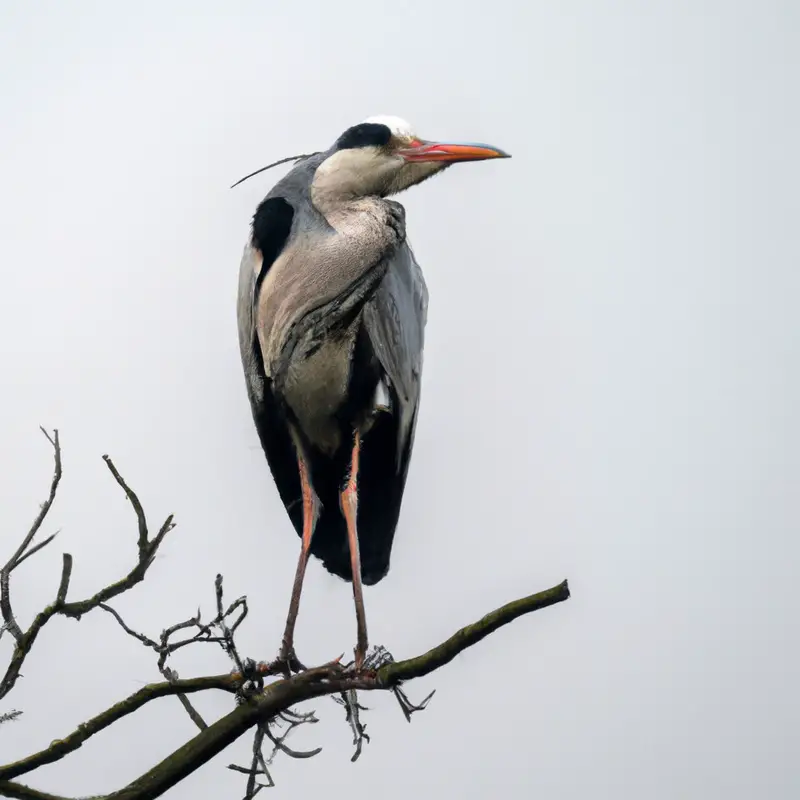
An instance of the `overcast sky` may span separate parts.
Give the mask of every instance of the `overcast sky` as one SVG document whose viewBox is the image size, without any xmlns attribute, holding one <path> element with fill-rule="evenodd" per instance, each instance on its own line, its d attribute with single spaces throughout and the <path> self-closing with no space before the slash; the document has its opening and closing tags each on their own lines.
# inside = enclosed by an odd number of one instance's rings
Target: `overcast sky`
<svg viewBox="0 0 800 800">
<path fill-rule="evenodd" d="M 513 160 L 457 166 L 404 196 L 409 234 L 431 292 L 421 415 L 390 576 L 365 594 L 371 638 L 401 657 L 415 655 L 504 601 L 570 579 L 573 600 L 514 623 L 409 690 L 416 699 L 437 687 L 431 707 L 408 726 L 391 696 L 368 696 L 370 743 L 355 766 L 343 711 L 328 699 L 314 702 L 323 723 L 298 733 L 292 745 L 325 750 L 311 762 L 275 761 L 276 797 L 332 796 L 490 798 L 796 798 L 800 792 L 796 741 L 800 709 L 797 581 L 800 460 L 798 183 L 800 7 L 796 2 L 580 0 L 568 2 L 201 2 L 4 3 L 0 9 L 0 455 L 3 559 L 15 547 L 47 491 L 52 455 L 36 426 L 59 427 L 65 448 L 62 492 L 43 533 L 61 529 L 58 544 L 15 574 L 14 598 L 23 621 L 55 596 L 62 549 L 76 556 L 71 599 L 83 597 L 127 572 L 135 557 L 135 520 L 99 457 L 109 452 L 141 498 L 154 524 L 173 511 L 178 522 L 145 584 L 115 603 L 130 624 L 151 634 L 213 603 L 213 576 L 224 572 L 230 598 L 247 593 L 252 613 L 240 640 L 246 655 L 270 659 L 279 645 L 299 544 L 279 501 L 252 423 L 239 361 L 235 315 L 238 263 L 254 207 L 281 173 L 273 171 L 230 191 L 232 181 L 276 158 L 326 147 L 346 128 L 373 114 L 403 115 L 423 137 L 486 141 L 513 153 Z M 30 753 L 159 675 L 152 657 L 98 612 L 78 623 L 59 619 L 47 627 L 5 707 L 25 710 L 23 719 L 0 729 L 2 762 Z M 75 796 L 118 789 L 195 734 L 178 701 L 167 699 L 126 721 L 29 781 L 39 788 Z M 312 663 L 350 651 L 356 639 L 351 589 L 312 563 L 296 635 L 299 656 Z M 247 758 L 249 735 L 167 795 L 171 798 L 238 798 L 245 782 L 224 765 Z M 228 670 L 223 654 L 209 651 L 175 661 L 184 676 Z M 230 710 L 228 695 L 199 702 L 209 719 Z"/>
</svg>

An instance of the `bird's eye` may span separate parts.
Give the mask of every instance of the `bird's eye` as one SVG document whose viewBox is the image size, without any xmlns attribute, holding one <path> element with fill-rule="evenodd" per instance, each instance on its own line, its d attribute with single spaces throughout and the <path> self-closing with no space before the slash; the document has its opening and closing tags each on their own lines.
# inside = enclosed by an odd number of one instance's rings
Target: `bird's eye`
<svg viewBox="0 0 800 800">
<path fill-rule="evenodd" d="M 392 138 L 387 148 L 390 152 L 394 153 L 399 151 L 403 151 L 421 146 L 422 142 L 415 137 L 401 136 L 394 135 Z"/>
</svg>

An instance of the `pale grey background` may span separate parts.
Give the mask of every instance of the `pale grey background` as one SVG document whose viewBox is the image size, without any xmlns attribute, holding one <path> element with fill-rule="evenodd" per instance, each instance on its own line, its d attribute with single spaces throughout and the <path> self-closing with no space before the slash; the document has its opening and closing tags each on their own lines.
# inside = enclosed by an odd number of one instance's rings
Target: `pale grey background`
<svg viewBox="0 0 800 800">
<path fill-rule="evenodd" d="M 237 264 L 254 206 L 277 177 L 275 171 L 229 192 L 232 181 L 274 158 L 327 146 L 343 129 L 374 113 L 401 114 L 422 136 L 489 141 L 514 153 L 513 161 L 461 166 L 405 196 L 410 234 L 431 290 L 422 411 L 392 573 L 366 596 L 371 635 L 401 656 L 415 654 L 499 603 L 570 577 L 573 600 L 513 625 L 412 690 L 415 696 L 439 687 L 429 711 L 407 726 L 390 697 L 369 697 L 371 743 L 355 766 L 341 710 L 328 700 L 315 703 L 324 722 L 298 736 L 294 745 L 326 748 L 314 762 L 277 761 L 275 797 L 334 796 L 510 798 L 792 798 L 798 795 L 798 570 L 798 186 L 800 6 L 795 2 L 534 2 L 260 2 L 4 3 L 0 12 L 0 310 L 2 552 L 14 547 L 44 495 L 52 460 L 36 425 L 59 426 L 65 449 L 64 489 L 45 532 L 63 528 L 58 546 L 15 575 L 15 600 L 23 620 L 56 592 L 61 548 L 76 555 L 72 597 L 83 596 L 127 570 L 135 554 L 133 517 L 99 457 L 109 451 L 156 521 L 173 510 L 179 522 L 144 586 L 116 604 L 131 623 L 151 633 L 213 602 L 212 577 L 222 570 L 231 596 L 247 592 L 254 613 L 241 638 L 246 653 L 265 659 L 276 651 L 298 548 L 274 488 L 249 415 L 234 330 Z M 79 624 L 57 620 L 42 637 L 9 706 L 25 709 L 24 719 L 0 729 L 2 761 L 22 756 L 157 676 L 152 658 L 99 613 Z M 112 790 L 134 777 L 194 733 L 177 702 L 166 699 L 36 777 L 35 786 L 74 795 Z M 310 661 L 331 658 L 355 642 L 350 590 L 315 564 L 309 572 L 298 633 L 299 654 Z M 170 798 L 239 798 L 244 782 L 223 766 L 247 752 L 249 736 L 172 792 Z M 208 652 L 177 661 L 183 675 L 228 669 L 221 654 Z M 201 703 L 209 717 L 229 709 L 227 696 Z"/>
</svg>

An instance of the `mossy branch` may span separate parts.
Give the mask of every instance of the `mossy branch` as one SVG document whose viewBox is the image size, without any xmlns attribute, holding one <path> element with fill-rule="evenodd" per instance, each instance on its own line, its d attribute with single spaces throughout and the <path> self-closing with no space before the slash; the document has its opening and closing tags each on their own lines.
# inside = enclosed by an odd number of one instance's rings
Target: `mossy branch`
<svg viewBox="0 0 800 800">
<path fill-rule="evenodd" d="M 333 695 L 352 690 L 390 690 L 400 683 L 435 672 L 469 647 L 521 616 L 566 600 L 570 597 L 567 580 L 549 589 L 508 603 L 458 631 L 443 643 L 419 656 L 385 665 L 371 674 L 355 674 L 337 663 L 307 670 L 288 679 L 278 680 L 199 733 L 146 773 L 121 790 L 97 798 L 97 800 L 150 800 L 159 797 L 227 747 L 250 729 L 299 703 L 326 695 Z M 219 689 L 234 692 L 241 681 L 241 676 L 234 674 L 150 684 L 83 725 L 42 752 L 0 768 L 0 796 L 33 800 L 68 800 L 62 797 L 41 792 L 10 780 L 39 766 L 58 760 L 81 745 L 86 739 L 155 698 L 181 693 L 187 694 L 208 689 Z"/>
</svg>

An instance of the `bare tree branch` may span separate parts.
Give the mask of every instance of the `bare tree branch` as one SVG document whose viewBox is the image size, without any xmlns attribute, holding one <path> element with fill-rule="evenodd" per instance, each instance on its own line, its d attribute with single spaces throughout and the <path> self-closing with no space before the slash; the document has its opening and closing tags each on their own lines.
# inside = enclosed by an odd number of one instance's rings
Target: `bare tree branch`
<svg viewBox="0 0 800 800">
<path fill-rule="evenodd" d="M 54 502 L 62 474 L 61 450 L 58 431 L 54 431 L 52 437 L 42 426 L 41 431 L 51 444 L 54 451 L 54 472 L 48 497 L 41 507 L 28 532 L 17 549 L 12 555 L 0 572 L 0 610 L 4 623 L 3 630 L 8 630 L 19 645 L 23 637 L 23 633 L 15 619 L 12 609 L 10 591 L 10 574 L 27 556 L 31 555 L 45 546 L 54 538 L 55 534 L 33 548 L 33 552 L 26 552 L 37 533 Z M 10 691 L 11 686 L 5 687 L 5 679 L 0 685 L 0 699 Z"/>
<path fill-rule="evenodd" d="M 14 565 L 14 569 L 18 567 L 27 559 L 31 557 L 41 550 L 53 541 L 60 531 L 57 531 L 48 537 L 29 549 L 18 559 Z"/>
<path fill-rule="evenodd" d="M 135 512 L 137 518 L 139 534 L 138 539 L 138 546 L 141 560 L 145 557 L 148 544 L 148 531 L 145 513 L 137 495 L 127 484 L 118 471 L 108 455 L 104 455 L 103 459 L 118 484 L 125 492 L 128 499 L 131 503 Z"/>
<path fill-rule="evenodd" d="M 270 773 L 263 755 L 263 741 L 265 734 L 266 726 L 259 725 L 255 735 L 252 751 L 253 753 L 252 762 L 244 800 L 250 800 L 256 796 L 263 788 L 270 788 L 275 785 Z M 263 775 L 267 781 L 266 785 L 257 783 L 257 775 Z"/>
<path fill-rule="evenodd" d="M 208 725 L 189 699 L 186 693 L 180 692 L 176 695 L 190 718 L 201 731 L 206 729 Z M 164 673 L 170 682 L 174 682 L 178 678 L 177 673 L 165 666 Z"/>
<path fill-rule="evenodd" d="M 415 678 L 424 676 L 448 663 L 464 650 L 478 642 L 501 627 L 508 624 L 523 615 L 546 608 L 569 599 L 570 595 L 567 579 L 552 588 L 511 602 L 491 612 L 476 622 L 461 629 L 440 645 L 415 658 L 389 664 L 378 670 L 376 679 L 381 688 L 387 688 Z"/>
<path fill-rule="evenodd" d="M 359 712 L 369 710 L 358 703 L 357 691 L 353 689 L 341 693 L 340 697 L 333 696 L 333 699 L 345 708 L 346 714 L 346 721 L 350 726 L 353 737 L 353 744 L 356 748 L 350 761 L 354 762 L 360 757 L 364 742 L 369 743 L 370 738 L 366 731 L 366 725 L 361 722 Z"/>
<path fill-rule="evenodd" d="M 159 654 L 158 667 L 160 671 L 169 682 L 174 685 L 178 679 L 178 673 L 166 665 L 166 657 L 175 649 L 199 641 L 209 641 L 195 637 L 170 646 L 169 638 L 173 633 L 194 623 L 199 625 L 199 611 L 196 618 L 173 626 L 162 631 L 160 644 L 155 642 L 144 635 L 132 630 L 115 610 L 106 604 L 100 604 L 101 608 L 113 615 L 122 628 L 130 635 Z M 176 695 L 192 721 L 193 721 L 201 731 L 208 727 L 206 722 L 195 708 L 184 692 L 178 692 Z"/>
<path fill-rule="evenodd" d="M 206 624 L 202 624 L 200 611 L 193 617 L 164 629 L 158 642 L 134 630 L 128 626 L 117 611 L 105 603 L 101 603 L 99 607 L 112 615 L 125 632 L 158 654 L 158 669 L 168 681 L 173 682 L 178 678 L 177 672 L 166 665 L 167 658 L 177 650 L 186 646 L 199 643 L 210 643 L 219 645 L 231 657 L 238 669 L 239 674 L 251 673 L 251 678 L 257 678 L 266 668 L 259 668 L 255 662 L 248 663 L 239 656 L 233 637 L 236 630 L 248 613 L 246 598 L 240 597 L 225 610 L 223 604 L 223 577 L 218 574 L 215 581 L 217 616 Z M 184 692 L 176 695 L 189 716 L 201 731 L 207 728 L 207 724 L 188 698 Z M 198 630 L 193 636 L 174 642 L 169 641 L 176 632 L 194 627 Z M 227 623 L 227 619 L 239 610 L 238 615 L 230 627 Z M 222 631 L 220 636 L 211 635 L 215 629 Z"/>
<path fill-rule="evenodd" d="M 173 519 L 170 514 L 154 538 L 150 539 L 143 510 L 137 496 L 127 485 L 108 456 L 104 456 L 104 460 L 116 481 L 125 491 L 134 508 L 138 524 L 138 561 L 125 577 L 103 588 L 90 598 L 71 602 L 66 601 L 73 563 L 72 555 L 64 553 L 62 573 L 54 602 L 36 615 L 27 630 L 23 632 L 14 616 L 11 601 L 10 574 L 26 559 L 51 541 L 53 536 L 32 548 L 28 549 L 53 504 L 62 474 L 61 449 L 58 430 L 51 436 L 41 429 L 54 448 L 55 467 L 49 495 L 23 541 L 0 572 L 0 609 L 4 623 L 3 629 L 8 630 L 17 642 L 9 664 L 0 682 L 0 700 L 14 688 L 24 663 L 42 629 L 56 614 L 77 619 L 114 597 L 130 589 L 143 580 L 165 535 L 174 528 Z"/>
<path fill-rule="evenodd" d="M 319 722 L 314 713 L 289 716 L 289 710 L 277 714 L 270 722 L 263 725 L 264 733 L 274 745 L 272 753 L 266 763 L 271 764 L 278 750 L 295 759 L 305 759 L 317 756 L 322 750 L 321 746 L 309 751 L 298 751 L 291 748 L 285 743 L 290 733 L 301 725 Z M 285 731 L 279 735 L 273 734 L 268 725 L 274 723 L 277 728 L 282 722 L 288 723 Z"/>
<path fill-rule="evenodd" d="M 53 504 L 62 475 L 62 469 L 61 450 L 58 431 L 54 430 L 52 438 L 44 428 L 40 427 L 41 431 L 53 447 L 54 453 L 54 472 L 48 497 L 44 503 L 40 506 L 40 510 L 27 534 L 3 570 L 10 571 L 14 568 L 27 549 L 43 523 Z"/>
<path fill-rule="evenodd" d="M 54 740 L 46 749 L 12 763 L 0 767 L 0 781 L 16 777 L 29 772 L 42 766 L 59 760 L 69 753 L 78 749 L 87 740 L 119 720 L 135 712 L 147 703 L 157 699 L 181 693 L 188 694 L 214 689 L 235 693 L 242 681 L 239 675 L 225 674 L 184 680 L 167 681 L 146 685 L 123 700 L 84 723 L 62 739 Z"/>
<path fill-rule="evenodd" d="M 241 597 L 226 606 L 221 574 L 215 579 L 215 617 L 205 623 L 198 614 L 164 629 L 157 639 L 133 629 L 107 601 L 131 589 L 144 579 L 164 538 L 174 526 L 170 515 L 152 538 L 142 504 L 108 456 L 102 457 L 117 484 L 124 490 L 137 518 L 137 562 L 127 575 L 82 601 L 67 601 L 74 559 L 65 552 L 55 600 L 38 613 L 25 631 L 14 617 L 9 577 L 18 566 L 53 541 L 55 534 L 35 544 L 34 540 L 54 502 L 62 472 L 59 433 L 46 435 L 54 450 L 55 467 L 49 496 L 22 542 L 0 572 L 0 635 L 7 630 L 16 641 L 10 662 L 0 682 L 0 700 L 12 690 L 41 629 L 56 615 L 77 618 L 99 607 L 114 618 L 124 632 L 157 654 L 157 667 L 166 680 L 146 686 L 82 724 L 62 739 L 55 739 L 46 749 L 0 767 L 0 796 L 30 800 L 69 800 L 19 783 L 15 779 L 60 760 L 81 747 L 84 742 L 153 701 L 163 697 L 177 696 L 199 733 L 143 775 L 125 787 L 94 800 L 155 800 L 248 731 L 254 733 L 250 768 L 230 764 L 230 768 L 247 775 L 246 800 L 275 783 L 268 769 L 278 752 L 294 758 L 311 758 L 322 749 L 296 750 L 285 742 L 290 733 L 302 725 L 318 722 L 313 712 L 302 714 L 292 710 L 295 705 L 322 696 L 331 696 L 344 706 L 356 749 L 352 760 L 358 758 L 364 741 L 369 741 L 360 713 L 368 709 L 358 703 L 358 691 L 393 691 L 406 718 L 425 708 L 433 695 L 433 691 L 417 706 L 408 699 L 403 687 L 406 682 L 438 670 L 464 650 L 520 616 L 564 601 L 571 595 L 566 581 L 545 591 L 511 602 L 460 630 L 443 643 L 414 658 L 396 661 L 382 648 L 376 648 L 360 670 L 336 660 L 265 684 L 265 678 L 277 678 L 283 665 L 241 657 L 234 636 L 248 614 L 247 598 Z M 205 642 L 221 647 L 233 663 L 235 669 L 229 674 L 183 679 L 166 662 L 176 650 Z M 214 689 L 232 693 L 237 707 L 208 725 L 190 701 L 190 695 Z M 17 718 L 19 711 L 0 712 L 0 723 Z M 262 749 L 267 739 L 272 745 L 272 753 L 266 758 Z"/>
<path fill-rule="evenodd" d="M 349 691 L 390 689 L 401 682 L 426 675 L 436 670 L 494 631 L 521 616 L 569 599 L 568 585 L 565 581 L 553 588 L 511 602 L 458 631 L 445 642 L 420 656 L 386 665 L 372 675 L 352 674 L 339 664 L 310 669 L 287 679 L 277 680 L 201 732 L 131 784 L 98 800 L 154 800 L 227 747 L 249 729 L 306 700 Z M 0 796 L 53 800 L 52 796 L 31 794 L 30 788 L 9 780 L 46 763 L 51 763 L 77 747 L 87 738 L 118 719 L 131 713 L 152 699 L 181 691 L 185 693 L 211 688 L 235 691 L 241 679 L 238 674 L 146 686 L 126 700 L 86 723 L 64 740 L 57 740 L 45 751 L 0 769 Z"/>
<path fill-rule="evenodd" d="M 69 587 L 73 563 L 73 559 L 70 553 L 62 553 L 62 573 L 56 597 L 56 607 L 62 607 L 65 605 L 66 597 Z"/>
<path fill-rule="evenodd" d="M 144 551 L 144 555 L 127 575 L 115 583 L 103 588 L 91 597 L 84 600 L 66 603 L 59 609 L 59 613 L 77 619 L 107 601 L 132 588 L 143 580 L 155 557 L 157 551 L 166 534 L 174 529 L 173 516 L 169 515 L 159 530 L 157 535 L 150 541 Z"/>
</svg>

